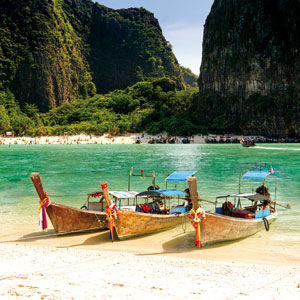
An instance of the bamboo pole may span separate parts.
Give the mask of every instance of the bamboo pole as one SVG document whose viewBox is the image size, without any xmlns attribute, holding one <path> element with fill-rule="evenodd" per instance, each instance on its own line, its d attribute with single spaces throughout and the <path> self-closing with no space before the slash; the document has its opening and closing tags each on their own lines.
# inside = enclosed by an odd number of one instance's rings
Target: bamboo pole
<svg viewBox="0 0 300 300">
<path fill-rule="evenodd" d="M 285 208 L 289 209 L 292 207 L 288 204 L 286 205 L 276 202 L 270 201 L 271 204 L 280 206 Z"/>
<path fill-rule="evenodd" d="M 200 201 L 207 202 L 212 204 L 216 204 L 216 201 L 206 200 L 207 199 L 198 198 L 198 201 L 202 202 Z"/>
<path fill-rule="evenodd" d="M 199 206 L 198 201 L 197 182 L 197 178 L 195 177 L 187 177 L 188 184 L 189 186 L 189 190 L 191 198 L 193 204 L 193 208 L 195 212 L 197 210 Z"/>
<path fill-rule="evenodd" d="M 44 200 L 46 197 L 42 184 L 40 176 L 40 173 L 33 172 L 30 176 L 32 182 L 40 198 L 40 200 Z"/>
<path fill-rule="evenodd" d="M 107 206 L 110 206 L 112 203 L 109 193 L 108 186 L 107 182 L 101 182 L 101 186 L 103 193 L 104 197 L 106 201 Z"/>
</svg>

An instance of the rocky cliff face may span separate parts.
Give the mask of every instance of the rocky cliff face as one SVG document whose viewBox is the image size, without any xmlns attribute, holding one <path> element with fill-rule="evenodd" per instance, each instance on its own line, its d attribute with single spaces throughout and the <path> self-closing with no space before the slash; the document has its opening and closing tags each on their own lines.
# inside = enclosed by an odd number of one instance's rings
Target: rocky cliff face
<svg viewBox="0 0 300 300">
<path fill-rule="evenodd" d="M 299 119 L 300 105 L 299 97 L 300 77 L 300 2 L 295 0 L 215 0 L 205 25 L 203 45 L 203 56 L 200 72 L 199 83 L 202 99 L 199 109 L 205 111 L 204 116 L 209 112 L 210 117 L 206 118 L 206 122 L 215 122 L 215 126 L 223 121 L 225 128 L 255 134 L 300 134 L 300 123 Z"/>
<path fill-rule="evenodd" d="M 90 54 L 88 58 L 94 76 L 93 78 L 99 92 L 106 92 L 117 88 L 122 89 L 127 87 L 139 81 L 147 80 L 162 77 L 168 77 L 174 79 L 178 88 L 183 88 L 183 80 L 181 75 L 180 68 L 169 44 L 163 36 L 161 29 L 157 20 L 153 14 L 142 8 L 138 9 L 134 8 L 115 10 L 109 9 L 103 6 L 96 5 L 93 11 L 91 27 L 91 33 L 87 43 L 90 45 Z"/>
<path fill-rule="evenodd" d="M 140 80 L 146 80 L 166 76 L 176 81 L 178 89 L 184 86 L 179 66 L 170 46 L 163 36 L 158 22 L 151 13 L 143 9 L 113 10 L 88 0 L 2 0 L 0 10 L 0 89 L 12 91 L 21 103 L 34 103 L 44 112 L 76 97 L 89 97 L 97 92 L 106 92 L 116 89 L 124 88 Z"/>
<path fill-rule="evenodd" d="M 82 96 L 86 97 L 95 93 L 95 88 L 89 68 L 83 43 L 80 37 L 70 22 L 62 7 L 63 2 L 58 0 L 54 1 L 40 0 L 19 0 L 13 1 L 5 0 L 1 5 L 1 23 L 0 38 L 1 42 L 0 59 L 0 83 L 3 89 L 9 89 L 21 103 L 35 103 L 44 111 L 68 101 L 74 97 Z"/>
</svg>

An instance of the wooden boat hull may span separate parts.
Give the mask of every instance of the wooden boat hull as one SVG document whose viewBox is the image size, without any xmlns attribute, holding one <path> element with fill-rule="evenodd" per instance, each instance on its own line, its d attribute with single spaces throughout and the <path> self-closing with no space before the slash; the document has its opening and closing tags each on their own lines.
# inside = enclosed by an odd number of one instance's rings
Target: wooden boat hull
<svg viewBox="0 0 300 300">
<path fill-rule="evenodd" d="M 135 236 L 156 232 L 165 230 L 171 228 L 188 220 L 189 213 L 173 215 L 149 214 L 145 213 L 133 212 L 119 210 L 118 212 L 117 219 L 113 222 L 115 222 L 115 228 L 119 239 L 124 239 Z"/>
<path fill-rule="evenodd" d="M 213 243 L 238 239 L 246 237 L 254 234 L 261 230 L 265 229 L 265 225 L 263 219 L 246 219 L 227 216 L 214 213 L 206 212 L 206 219 L 202 221 L 200 227 L 201 233 L 200 242 L 202 247 Z M 266 218 L 270 224 L 277 216 L 277 211 Z"/>
<path fill-rule="evenodd" d="M 257 145 L 253 142 L 249 143 L 244 142 L 243 144 L 242 142 L 242 146 L 245 147 L 254 147 Z"/>
<path fill-rule="evenodd" d="M 93 230 L 100 230 L 107 229 L 108 223 L 106 219 L 106 213 L 104 212 L 95 211 L 79 209 L 55 203 L 51 203 L 51 205 L 46 208 L 47 213 L 51 221 L 55 231 L 59 234 L 64 234 L 74 232 L 86 231 Z"/>
</svg>

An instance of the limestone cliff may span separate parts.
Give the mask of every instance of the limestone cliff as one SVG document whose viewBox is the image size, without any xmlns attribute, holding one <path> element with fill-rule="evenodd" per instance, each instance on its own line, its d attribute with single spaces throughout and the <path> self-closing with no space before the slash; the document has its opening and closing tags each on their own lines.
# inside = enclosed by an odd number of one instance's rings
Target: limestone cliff
<svg viewBox="0 0 300 300">
<path fill-rule="evenodd" d="M 255 134 L 300 135 L 300 121 L 299 117 L 300 107 L 299 95 L 300 75 L 300 1 L 293 0 L 215 0 L 205 24 L 203 46 L 203 54 L 199 80 L 201 99 L 199 109 L 208 123 L 212 123 L 216 127 L 222 127 L 222 122 L 225 130 L 232 130 Z"/>
<path fill-rule="evenodd" d="M 1 12 L 0 38 L 1 42 L 0 55 L 0 84 L 2 89 L 8 89 L 14 93 L 17 100 L 23 103 L 33 103 L 39 106 L 42 111 L 47 110 L 80 95 L 86 97 L 94 94 L 95 90 L 82 41 L 70 22 L 62 7 L 63 2 L 59 0 L 16 0 L 12 1 L 4 0 L 1 5 Z"/>
<path fill-rule="evenodd" d="M 180 68 L 168 42 L 164 38 L 157 20 L 151 13 L 144 9 L 133 9 L 113 10 L 89 0 L 2 0 L 0 8 L 0 89 L 13 92 L 17 100 L 23 103 L 34 103 L 44 112 L 76 97 L 86 98 L 96 93 L 96 88 L 99 93 L 124 88 L 141 80 L 150 80 L 154 78 L 167 77 L 175 81 L 178 88 L 185 88 Z"/>
</svg>

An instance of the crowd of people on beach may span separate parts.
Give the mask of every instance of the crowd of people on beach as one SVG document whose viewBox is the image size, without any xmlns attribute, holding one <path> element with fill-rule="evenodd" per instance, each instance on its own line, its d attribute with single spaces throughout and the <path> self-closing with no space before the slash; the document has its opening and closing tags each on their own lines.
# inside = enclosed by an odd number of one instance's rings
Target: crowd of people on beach
<svg viewBox="0 0 300 300">
<path fill-rule="evenodd" d="M 18 136 L 12 136 L 0 135 L 0 145 L 8 145 L 21 144 L 25 145 L 42 144 L 64 144 L 68 145 L 81 144 L 141 144 L 145 143 L 154 144 L 188 144 L 192 143 L 201 144 L 203 143 L 214 144 L 240 143 L 244 137 L 235 135 L 228 136 L 220 135 L 194 135 L 181 137 L 162 134 L 156 136 L 145 134 L 146 133 L 137 134 L 131 133 L 133 134 L 126 134 L 118 136 L 114 136 L 109 134 L 105 134 L 101 136 L 83 134 L 70 136 L 71 135 L 66 134 L 59 136 L 42 136 L 38 137 Z M 248 138 L 255 143 L 300 143 L 300 139 L 294 138 L 272 138 L 249 136 Z"/>
<path fill-rule="evenodd" d="M 88 137 L 77 137 L 59 136 L 57 137 L 22 137 L 4 138 L 0 138 L 0 145 L 3 144 L 10 144 L 8 145 L 17 144 L 29 145 L 38 144 L 97 144 L 98 142 L 97 136 L 96 138 L 95 138 L 87 136 Z M 101 141 L 98 143 L 102 143 Z"/>
<path fill-rule="evenodd" d="M 199 136 L 198 139 L 194 136 L 188 137 L 181 137 L 164 135 L 154 136 L 142 133 L 143 134 L 127 134 L 118 136 L 114 136 L 109 134 L 101 135 L 103 136 L 87 135 L 82 134 L 74 136 L 70 136 L 66 134 L 61 136 L 51 136 L 31 137 L 21 136 L 23 137 L 4 136 L 0 136 L 0 145 L 14 145 L 21 144 L 25 145 L 48 144 L 63 144 L 67 145 L 82 144 L 140 144 L 144 143 L 155 144 L 164 144 L 168 143 L 172 144 L 179 143 L 203 143 L 203 137 Z"/>
</svg>

